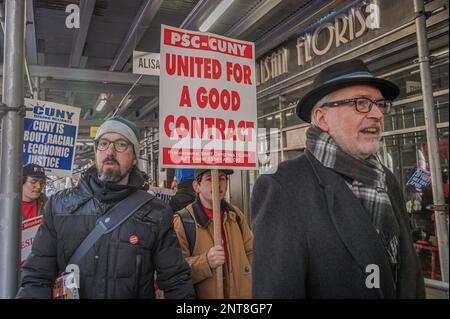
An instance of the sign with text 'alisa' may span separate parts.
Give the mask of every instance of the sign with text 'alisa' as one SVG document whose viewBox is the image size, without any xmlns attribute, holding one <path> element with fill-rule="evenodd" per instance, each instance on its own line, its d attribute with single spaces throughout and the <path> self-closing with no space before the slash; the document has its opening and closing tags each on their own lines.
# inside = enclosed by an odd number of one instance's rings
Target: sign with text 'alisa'
<svg viewBox="0 0 450 319">
<path fill-rule="evenodd" d="M 141 74 L 159 76 L 160 74 L 160 53 L 151 53 L 139 51 L 133 51 L 133 74 Z"/>
<path fill-rule="evenodd" d="M 255 71 L 255 51 L 253 43 L 228 38 L 212 34 L 184 30 L 162 25 L 161 41 L 160 108 L 160 167 L 199 167 L 215 169 L 230 168 L 253 169 L 257 168 L 256 147 L 257 113 Z"/>
<path fill-rule="evenodd" d="M 23 164 L 35 163 L 44 167 L 46 171 L 47 175 L 66 177 L 72 176 L 72 171 L 80 113 L 80 109 L 75 107 L 44 101 L 25 99 L 25 106 L 32 109 L 26 112 L 26 116 L 24 120 L 24 142 L 23 146 L 24 158 Z"/>
</svg>

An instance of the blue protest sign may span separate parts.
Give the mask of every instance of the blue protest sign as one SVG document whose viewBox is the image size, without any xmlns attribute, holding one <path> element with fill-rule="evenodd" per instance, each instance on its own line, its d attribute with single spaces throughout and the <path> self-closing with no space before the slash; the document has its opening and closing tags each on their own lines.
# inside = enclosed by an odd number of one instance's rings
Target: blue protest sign
<svg viewBox="0 0 450 319">
<path fill-rule="evenodd" d="M 46 174 L 51 175 L 65 177 L 72 176 L 72 171 L 80 113 L 80 109 L 75 107 L 44 101 L 25 99 L 25 106 L 33 110 L 27 112 L 24 121 L 24 142 L 23 146 L 24 160 L 23 164 L 34 163 L 43 166 L 46 170 Z"/>
<path fill-rule="evenodd" d="M 407 185 L 410 185 L 414 187 L 418 190 L 420 191 L 427 187 L 429 184 L 431 180 L 431 174 L 427 171 L 423 169 L 419 168 L 418 168 L 410 178 L 407 183 Z"/>
<path fill-rule="evenodd" d="M 157 198 L 164 202 L 168 203 L 175 194 L 176 192 L 173 190 L 164 188 L 156 187 L 149 187 L 149 191 L 155 193 L 156 197 Z"/>
</svg>

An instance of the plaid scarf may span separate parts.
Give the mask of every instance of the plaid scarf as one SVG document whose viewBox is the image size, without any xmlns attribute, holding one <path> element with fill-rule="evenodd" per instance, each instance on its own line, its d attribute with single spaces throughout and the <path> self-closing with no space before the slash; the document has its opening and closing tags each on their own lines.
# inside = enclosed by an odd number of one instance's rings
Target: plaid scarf
<svg viewBox="0 0 450 319">
<path fill-rule="evenodd" d="M 360 201 L 364 209 L 369 216 L 382 242 L 388 257 L 395 282 L 397 282 L 397 277 L 399 265 L 399 226 L 394 214 L 392 206 L 387 193 L 387 187 L 384 169 L 378 159 L 372 155 L 366 160 L 358 160 L 341 150 L 330 135 L 317 127 L 311 126 L 307 132 L 306 149 L 311 152 L 316 159 L 323 165 L 352 180 L 352 183 L 346 182 L 349 187 Z"/>
</svg>

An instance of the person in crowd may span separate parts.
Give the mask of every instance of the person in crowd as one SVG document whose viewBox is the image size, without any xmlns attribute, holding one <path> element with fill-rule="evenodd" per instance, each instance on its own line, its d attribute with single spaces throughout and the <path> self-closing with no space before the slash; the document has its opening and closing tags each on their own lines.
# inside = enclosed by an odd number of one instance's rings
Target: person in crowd
<svg viewBox="0 0 450 319">
<path fill-rule="evenodd" d="M 44 194 L 46 182 L 46 176 L 44 167 L 36 164 L 31 163 L 23 166 L 23 176 L 22 183 L 23 181 L 22 193 L 22 214 L 23 220 L 30 219 L 39 216 L 43 214 L 43 208 L 46 201 L 45 194 Z"/>
<path fill-rule="evenodd" d="M 233 170 L 219 170 L 219 191 L 221 202 L 221 230 L 222 244 L 215 245 L 214 241 L 212 183 L 211 170 L 207 169 L 196 169 L 193 187 L 197 195 L 196 200 L 184 209 L 174 214 L 174 227 L 181 245 L 183 255 L 191 267 L 192 277 L 198 298 L 203 299 L 218 298 L 217 285 L 217 275 L 215 269 L 223 265 L 223 295 L 224 299 L 251 298 L 251 280 L 253 236 L 245 217 L 241 210 L 225 201 L 228 183 L 228 175 L 232 174 Z"/>
<path fill-rule="evenodd" d="M 192 184 L 194 180 L 194 169 L 180 169 L 175 169 L 175 174 L 178 185 L 176 194 L 171 198 L 170 203 L 171 208 L 175 212 L 180 210 L 184 208 L 191 203 L 195 201 L 196 197 L 196 193 L 195 192 Z"/>
<path fill-rule="evenodd" d="M 170 189 L 176 192 L 178 189 L 178 183 L 176 177 L 177 176 L 174 176 L 170 186 Z"/>
<path fill-rule="evenodd" d="M 422 200 L 420 192 L 413 186 L 411 185 L 407 185 L 405 189 L 405 194 L 406 194 L 405 198 L 406 204 L 406 211 L 410 214 L 414 214 L 415 212 L 419 212 L 422 210 L 421 203 Z"/>
<path fill-rule="evenodd" d="M 423 275 L 414 249 L 402 192 L 393 174 L 381 164 L 376 155 L 382 135 L 385 114 L 389 113 L 393 100 L 399 95 L 399 88 L 394 83 L 374 76 L 362 60 L 353 59 L 332 64 L 320 71 L 313 83 L 313 88 L 301 98 L 297 106 L 297 115 L 304 121 L 312 123 L 307 132 L 306 150 L 304 154 L 294 159 L 281 163 L 274 174 L 261 175 L 256 182 L 253 190 L 251 207 L 254 236 L 253 285 L 253 297 L 258 298 L 425 298 Z"/>
<path fill-rule="evenodd" d="M 32 251 L 23 268 L 21 284 L 17 298 L 51 298 L 53 285 L 58 276 L 65 271 L 69 261 L 81 243 L 96 226 L 97 221 L 116 205 L 120 205 L 136 192 L 141 192 L 147 201 L 141 206 L 122 223 L 108 233 L 102 235 L 80 260 L 77 265 L 79 269 L 79 296 L 86 299 L 121 298 L 155 298 L 154 285 L 154 270 L 157 274 L 159 287 L 163 290 L 166 298 L 191 298 L 195 296 L 190 274 L 190 268 L 182 256 L 180 247 L 173 229 L 172 214 L 169 208 L 149 193 L 142 191 L 146 181 L 143 174 L 136 167 L 139 150 L 139 130 L 135 124 L 121 117 L 114 117 L 107 120 L 99 127 L 95 139 L 95 164 L 84 173 L 77 187 L 61 191 L 50 198 L 45 207 L 44 219 L 34 241 Z M 115 222 L 107 218 L 103 218 L 102 223 Z M 128 210 L 130 202 L 123 209 Z"/>
</svg>

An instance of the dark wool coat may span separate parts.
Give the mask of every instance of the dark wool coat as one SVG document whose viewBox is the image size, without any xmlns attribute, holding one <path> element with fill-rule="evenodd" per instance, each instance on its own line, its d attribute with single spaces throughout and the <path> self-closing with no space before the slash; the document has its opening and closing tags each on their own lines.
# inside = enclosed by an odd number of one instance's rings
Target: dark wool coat
<svg viewBox="0 0 450 319">
<path fill-rule="evenodd" d="M 395 285 L 386 252 L 368 215 L 341 175 L 321 164 L 307 151 L 304 155 L 280 164 L 276 173 L 263 175 L 255 182 L 252 198 L 252 229 L 254 233 L 253 276 L 253 297 L 258 298 L 425 298 L 424 281 L 418 259 L 413 248 L 408 221 L 400 188 L 393 174 L 386 169 L 386 176 L 389 196 L 393 206 L 394 213 L 400 227 L 400 266 L 398 283 Z M 379 267 L 379 287 L 368 288 L 366 281 L 373 284 L 373 264 Z"/>
</svg>

